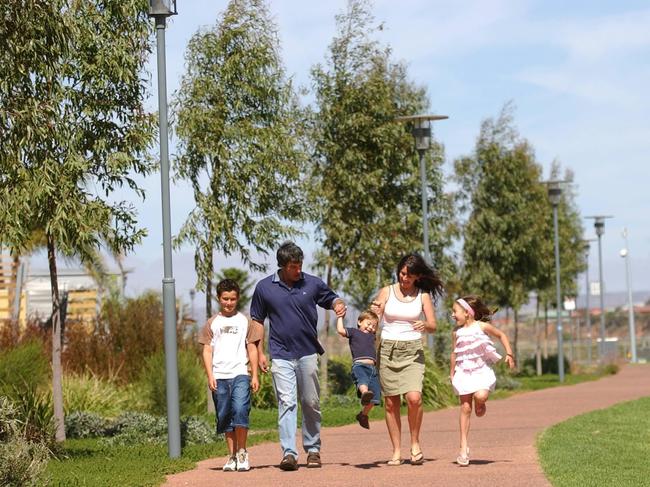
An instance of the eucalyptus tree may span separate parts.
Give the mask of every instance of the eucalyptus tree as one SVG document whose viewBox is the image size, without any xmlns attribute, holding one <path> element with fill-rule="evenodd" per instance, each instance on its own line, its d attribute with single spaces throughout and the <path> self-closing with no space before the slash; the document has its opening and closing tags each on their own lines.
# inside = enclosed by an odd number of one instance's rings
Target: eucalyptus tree
<svg viewBox="0 0 650 487">
<path fill-rule="evenodd" d="M 373 37 L 382 26 L 375 23 L 369 2 L 362 0 L 349 0 L 345 12 L 336 17 L 337 33 L 330 45 L 325 64 L 318 64 L 311 70 L 316 99 L 312 129 L 314 149 L 310 175 L 311 187 L 310 195 L 318 212 L 316 219 L 317 238 L 320 244 L 319 263 L 326 270 L 328 285 L 338 279 L 346 293 L 354 297 L 355 302 L 367 300 L 382 282 L 394 276 L 394 266 L 402 253 L 414 250 L 422 252 L 421 189 L 417 158 L 412 137 L 403 125 L 394 120 L 399 116 L 420 113 L 429 107 L 426 91 L 409 80 L 405 64 L 393 61 L 390 48 L 382 46 Z M 437 267 L 449 262 L 443 252 L 449 241 L 447 229 L 451 208 L 450 199 L 442 191 L 441 165 L 443 149 L 438 143 L 427 155 L 428 180 L 430 185 L 427 195 L 431 213 L 429 222 L 432 238 L 431 250 Z"/>
<path fill-rule="evenodd" d="M 536 163 L 533 149 L 527 141 L 520 137 L 513 123 L 512 106 L 507 104 L 497 119 L 487 119 L 483 121 L 474 152 L 471 156 L 460 158 L 454 163 L 460 199 L 469 216 L 464 225 L 462 281 L 465 291 L 480 294 L 489 302 L 502 307 L 512 308 L 514 312 L 515 332 L 513 343 L 516 350 L 518 337 L 518 309 L 527 302 L 529 293 L 536 288 L 538 277 L 543 271 L 542 261 L 544 250 L 542 235 L 546 229 L 548 208 L 546 190 L 541 181 L 541 167 Z"/>
<path fill-rule="evenodd" d="M 57 254 L 76 257 L 85 262 L 92 261 L 94 253 L 101 243 L 114 252 L 129 251 L 145 233 L 137 227 L 136 214 L 131 203 L 116 200 L 112 194 L 119 187 L 128 186 L 139 195 L 143 195 L 134 178 L 136 174 L 146 174 L 152 169 L 147 153 L 154 136 L 153 119 L 142 107 L 147 82 L 142 74 L 149 50 L 150 23 L 146 15 L 147 3 L 140 0 L 8 0 L 0 3 L 0 112 L 0 241 L 21 254 L 30 244 L 35 232 L 43 231 L 46 241 L 52 292 L 52 339 L 53 399 L 57 441 L 65 439 L 61 378 L 61 321 L 57 274 Z"/>
<path fill-rule="evenodd" d="M 352 300 L 356 307 L 365 308 L 381 284 L 394 276 L 394 268 L 401 254 L 415 250 L 422 252 L 421 189 L 418 160 L 412 137 L 406 128 L 394 119 L 399 116 L 421 113 L 428 109 L 429 102 L 425 90 L 409 80 L 406 65 L 393 60 L 390 48 L 379 43 L 374 36 L 383 26 L 377 25 L 371 13 L 371 3 L 364 0 L 348 0 L 346 11 L 336 16 L 337 32 L 329 47 L 325 63 L 314 66 L 311 73 L 315 97 L 312 130 L 313 154 L 310 175 L 311 188 L 309 194 L 317 213 L 315 220 L 316 236 L 321 249 L 317 254 L 317 266 L 324 270 L 328 285 L 342 289 Z M 450 200 L 442 191 L 441 165 L 443 148 L 436 143 L 427 154 L 427 175 L 430 186 L 427 196 L 431 211 L 429 222 L 432 238 L 431 253 L 438 268 L 450 262 L 443 252 L 449 240 L 446 226 L 451 210 Z M 327 336 L 329 328 L 327 313 L 323 333 Z"/>
<path fill-rule="evenodd" d="M 305 211 L 301 177 L 305 159 L 301 141 L 302 117 L 291 82 L 287 78 L 281 62 L 278 35 L 264 0 L 231 0 L 217 24 L 199 30 L 192 37 L 186 50 L 186 70 L 175 98 L 176 133 L 179 139 L 179 152 L 173 163 L 178 177 L 191 183 L 196 204 L 175 240 L 177 246 L 189 243 L 194 245 L 197 289 L 205 291 L 207 314 L 212 310 L 212 284 L 215 266 L 213 254 L 216 249 L 227 256 L 237 252 L 252 270 L 263 270 L 265 265 L 255 262 L 251 249 L 264 255 L 282 239 L 299 233 L 289 223 L 301 219 Z"/>
</svg>

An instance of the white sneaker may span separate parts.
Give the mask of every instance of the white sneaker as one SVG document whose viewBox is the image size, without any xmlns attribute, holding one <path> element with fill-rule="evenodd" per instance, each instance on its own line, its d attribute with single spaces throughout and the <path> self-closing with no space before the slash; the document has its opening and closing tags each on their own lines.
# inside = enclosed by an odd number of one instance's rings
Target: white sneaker
<svg viewBox="0 0 650 487">
<path fill-rule="evenodd" d="M 238 467 L 236 456 L 237 455 L 232 455 L 234 456 L 231 456 L 223 467 L 223 471 L 236 471 Z"/>
<path fill-rule="evenodd" d="M 237 454 L 237 470 L 240 471 L 246 471 L 250 470 L 248 452 L 245 450 L 240 450 Z"/>
</svg>

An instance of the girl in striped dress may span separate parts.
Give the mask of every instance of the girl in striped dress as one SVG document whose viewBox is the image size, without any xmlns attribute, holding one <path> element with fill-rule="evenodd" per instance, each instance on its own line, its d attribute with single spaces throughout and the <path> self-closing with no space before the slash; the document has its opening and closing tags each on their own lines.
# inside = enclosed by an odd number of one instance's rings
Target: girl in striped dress
<svg viewBox="0 0 650 487">
<path fill-rule="evenodd" d="M 507 335 L 488 323 L 492 314 L 485 304 L 476 296 L 467 296 L 459 299 L 454 303 L 452 317 L 457 325 L 453 332 L 453 350 L 451 354 L 450 375 L 453 388 L 460 399 L 460 451 L 456 462 L 463 467 L 469 465 L 469 449 L 467 440 L 473 403 L 476 417 L 485 416 L 489 392 L 495 389 L 496 377 L 490 366 L 502 359 L 489 337 L 497 338 L 502 344 L 506 352 L 505 360 L 510 368 L 514 368 L 515 362 Z"/>
</svg>

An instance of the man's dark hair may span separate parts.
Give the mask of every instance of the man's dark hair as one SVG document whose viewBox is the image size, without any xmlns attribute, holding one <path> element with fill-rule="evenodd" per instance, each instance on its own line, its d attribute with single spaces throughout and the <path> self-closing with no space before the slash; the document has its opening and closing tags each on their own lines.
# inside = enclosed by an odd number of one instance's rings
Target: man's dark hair
<svg viewBox="0 0 650 487">
<path fill-rule="evenodd" d="M 218 298 L 223 292 L 236 291 L 238 296 L 240 295 L 240 288 L 237 282 L 231 279 L 222 279 L 217 285 L 216 289 Z"/>
<path fill-rule="evenodd" d="M 278 248 L 277 253 L 277 262 L 279 268 L 285 267 L 288 263 L 293 262 L 302 262 L 304 257 L 303 252 L 295 243 L 290 241 L 286 241 Z"/>
</svg>

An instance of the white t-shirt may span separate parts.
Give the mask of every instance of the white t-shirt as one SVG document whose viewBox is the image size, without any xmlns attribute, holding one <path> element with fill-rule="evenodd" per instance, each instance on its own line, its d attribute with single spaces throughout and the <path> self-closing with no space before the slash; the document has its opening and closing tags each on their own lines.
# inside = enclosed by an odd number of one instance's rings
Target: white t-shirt
<svg viewBox="0 0 650 487">
<path fill-rule="evenodd" d="M 246 347 L 249 331 L 249 321 L 247 317 L 238 311 L 235 315 L 228 317 L 218 313 L 207 321 L 201 333 L 200 343 L 211 345 L 213 352 L 213 374 L 215 379 L 228 379 L 248 374 L 248 357 Z"/>
</svg>

